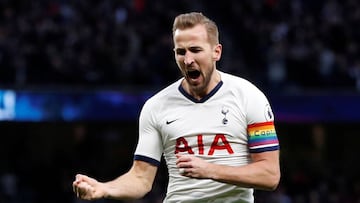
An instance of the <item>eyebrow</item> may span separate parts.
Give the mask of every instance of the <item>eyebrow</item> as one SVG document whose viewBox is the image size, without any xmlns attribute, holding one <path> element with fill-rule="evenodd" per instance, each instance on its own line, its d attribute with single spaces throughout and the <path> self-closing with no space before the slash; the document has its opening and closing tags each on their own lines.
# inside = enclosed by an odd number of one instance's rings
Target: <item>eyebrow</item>
<svg viewBox="0 0 360 203">
<path fill-rule="evenodd" d="M 200 46 L 191 46 L 187 48 L 178 47 L 173 49 L 174 50 L 181 50 L 186 49 L 190 50 L 195 49 L 204 49 Z"/>
</svg>

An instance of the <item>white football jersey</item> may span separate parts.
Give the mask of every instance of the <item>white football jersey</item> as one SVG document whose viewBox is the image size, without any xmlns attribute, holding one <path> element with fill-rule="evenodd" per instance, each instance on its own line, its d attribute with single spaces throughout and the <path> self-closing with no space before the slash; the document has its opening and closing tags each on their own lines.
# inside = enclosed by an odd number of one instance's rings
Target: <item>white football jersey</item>
<svg viewBox="0 0 360 203">
<path fill-rule="evenodd" d="M 274 118 L 268 101 L 264 94 L 256 87 L 246 80 L 220 71 L 221 81 L 206 97 L 199 101 L 187 94 L 181 86 L 181 79 L 156 94 L 145 103 L 141 112 L 139 123 L 139 138 L 134 159 L 148 162 L 158 166 L 163 155 L 167 164 L 169 175 L 169 180 L 165 202 L 194 202 L 198 203 L 205 202 L 217 202 L 221 203 L 240 202 L 254 202 L 253 189 L 239 187 L 234 185 L 222 183 L 209 179 L 195 179 L 182 176 L 176 166 L 176 154 L 192 154 L 213 163 L 234 166 L 239 166 L 251 163 L 249 154 L 279 149 L 279 147 L 273 122 Z"/>
</svg>

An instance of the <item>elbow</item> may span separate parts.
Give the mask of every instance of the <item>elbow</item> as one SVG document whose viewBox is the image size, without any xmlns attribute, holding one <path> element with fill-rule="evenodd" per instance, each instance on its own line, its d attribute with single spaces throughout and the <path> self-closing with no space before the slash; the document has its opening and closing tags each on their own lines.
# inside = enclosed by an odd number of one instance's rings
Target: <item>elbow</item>
<svg viewBox="0 0 360 203">
<path fill-rule="evenodd" d="M 279 184 L 280 180 L 280 178 L 275 181 L 273 181 L 269 188 L 270 191 L 272 191 L 276 190 Z"/>
<path fill-rule="evenodd" d="M 137 200 L 143 198 L 151 191 L 151 186 L 150 188 L 146 186 L 146 187 L 141 188 L 141 190 L 137 190 L 136 193 L 132 194 L 126 194 L 129 196 L 125 196 L 122 198 L 118 200 L 123 200 L 130 201 Z"/>
<path fill-rule="evenodd" d="M 280 182 L 281 176 L 281 172 L 280 167 L 277 167 L 280 165 L 276 165 L 278 166 L 274 168 L 273 169 L 268 171 L 268 176 L 269 174 L 268 179 L 269 177 L 267 184 L 268 182 L 266 190 L 271 191 L 273 191 L 277 189 Z"/>
<path fill-rule="evenodd" d="M 141 192 L 138 193 L 140 194 L 136 199 L 144 198 L 142 197 L 146 196 L 152 189 L 152 184 L 148 183 L 145 184 L 144 182 L 144 184 Z"/>
<path fill-rule="evenodd" d="M 268 191 L 272 191 L 276 190 L 280 182 L 280 180 L 281 176 L 280 171 L 277 171 L 270 174 L 265 175 L 267 176 L 263 176 L 263 178 L 261 182 L 259 182 L 260 184 L 255 187 L 256 189 Z"/>
<path fill-rule="evenodd" d="M 149 193 L 152 189 L 152 184 L 151 184 L 146 187 L 144 196 Z"/>
<path fill-rule="evenodd" d="M 279 172 L 275 174 L 270 177 L 267 185 L 265 189 L 269 191 L 273 191 L 276 190 L 280 182 L 281 177 L 280 172 Z"/>
<path fill-rule="evenodd" d="M 152 189 L 152 184 L 144 182 L 141 185 L 141 187 L 136 187 L 135 190 L 128 191 L 125 196 L 117 199 L 122 200 L 130 201 L 137 200 L 145 197 Z"/>
</svg>

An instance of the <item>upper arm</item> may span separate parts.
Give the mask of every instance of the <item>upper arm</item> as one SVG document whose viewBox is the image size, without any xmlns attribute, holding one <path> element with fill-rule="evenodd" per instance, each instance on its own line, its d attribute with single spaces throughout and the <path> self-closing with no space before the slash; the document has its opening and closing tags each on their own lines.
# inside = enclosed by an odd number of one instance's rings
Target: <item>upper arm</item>
<svg viewBox="0 0 360 203">
<path fill-rule="evenodd" d="M 265 161 L 269 167 L 270 168 L 275 171 L 279 170 L 279 150 L 275 150 L 273 151 L 269 151 L 258 153 L 252 153 L 250 154 L 252 163 L 256 162 Z"/>
<path fill-rule="evenodd" d="M 280 157 L 280 152 L 279 150 L 275 150 L 273 151 L 269 151 L 258 153 L 251 153 L 250 155 L 252 163 L 254 163 L 263 170 L 264 173 L 267 174 L 268 182 L 270 186 L 268 189 L 270 188 L 272 190 L 276 188 L 280 180 L 281 175 L 280 166 L 280 162 L 279 155 Z"/>
<path fill-rule="evenodd" d="M 275 127 L 274 120 L 274 115 L 270 104 L 268 100 L 264 94 L 258 89 L 253 85 L 252 91 L 248 91 L 248 95 L 246 104 L 248 140 L 248 144 L 252 165 L 257 167 L 261 172 L 258 174 L 264 174 L 261 177 L 266 184 L 261 185 L 266 189 L 274 189 L 279 182 L 280 178 L 280 162 L 279 158 L 280 154 L 280 146 Z"/>
</svg>

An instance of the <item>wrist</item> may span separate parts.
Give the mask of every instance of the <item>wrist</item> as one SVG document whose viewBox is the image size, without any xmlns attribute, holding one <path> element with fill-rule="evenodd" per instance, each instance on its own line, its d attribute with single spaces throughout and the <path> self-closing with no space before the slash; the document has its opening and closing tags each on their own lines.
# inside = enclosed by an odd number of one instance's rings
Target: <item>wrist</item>
<svg viewBox="0 0 360 203">
<path fill-rule="evenodd" d="M 110 191 L 109 193 L 110 188 L 109 184 L 105 183 L 100 183 L 100 189 L 101 187 L 100 193 L 100 197 L 103 198 L 107 199 L 111 198 Z"/>
</svg>

